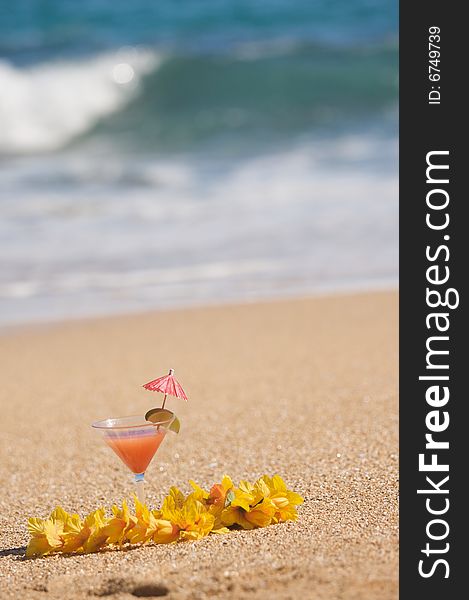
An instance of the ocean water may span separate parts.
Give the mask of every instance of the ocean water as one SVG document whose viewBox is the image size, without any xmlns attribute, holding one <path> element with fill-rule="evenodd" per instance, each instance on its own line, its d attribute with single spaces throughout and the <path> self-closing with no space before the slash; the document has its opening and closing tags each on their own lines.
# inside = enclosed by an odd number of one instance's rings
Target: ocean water
<svg viewBox="0 0 469 600">
<path fill-rule="evenodd" d="M 0 325 L 166 307 L 314 293 L 319 291 L 395 285 L 397 278 L 397 3 L 386 0 L 248 0 L 141 0 L 137 3 L 114 0 L 49 1 L 17 0 L 13 5 L 0 2 Z"/>
</svg>

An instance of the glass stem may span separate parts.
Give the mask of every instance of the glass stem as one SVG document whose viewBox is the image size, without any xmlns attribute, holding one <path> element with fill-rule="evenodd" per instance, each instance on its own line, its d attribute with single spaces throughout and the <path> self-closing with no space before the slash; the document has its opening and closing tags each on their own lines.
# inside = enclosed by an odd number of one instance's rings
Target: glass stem
<svg viewBox="0 0 469 600">
<path fill-rule="evenodd" d="M 136 488 L 137 497 L 140 503 L 145 504 L 145 500 L 144 479 L 144 473 L 140 473 L 142 474 L 135 474 L 135 478 Z"/>
</svg>

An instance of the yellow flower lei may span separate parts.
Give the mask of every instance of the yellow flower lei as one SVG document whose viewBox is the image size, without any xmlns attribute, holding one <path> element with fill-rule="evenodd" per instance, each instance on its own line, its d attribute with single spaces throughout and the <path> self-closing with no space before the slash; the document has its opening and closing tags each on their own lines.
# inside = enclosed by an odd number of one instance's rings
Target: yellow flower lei
<svg viewBox="0 0 469 600">
<path fill-rule="evenodd" d="M 26 557 L 42 556 L 57 553 L 92 553 L 107 547 L 121 548 L 125 544 L 168 543 L 187 540 L 198 540 L 212 533 L 228 533 L 231 528 L 251 529 L 285 521 L 297 519 L 297 506 L 304 502 L 300 494 L 290 491 L 280 476 L 269 477 L 265 475 L 252 484 L 242 480 L 236 488 L 229 476 L 225 475 L 221 483 L 213 485 L 209 492 L 190 481 L 193 490 L 187 497 L 176 487 L 171 488 L 160 509 L 151 510 L 134 498 L 135 514 L 131 513 L 126 501 L 122 501 L 122 507 L 112 506 L 112 515 L 108 517 L 104 508 L 100 508 L 87 515 L 83 520 L 76 514 L 70 514 L 58 506 L 47 519 L 29 518 L 28 529 L 31 537 L 26 550 Z"/>
</svg>

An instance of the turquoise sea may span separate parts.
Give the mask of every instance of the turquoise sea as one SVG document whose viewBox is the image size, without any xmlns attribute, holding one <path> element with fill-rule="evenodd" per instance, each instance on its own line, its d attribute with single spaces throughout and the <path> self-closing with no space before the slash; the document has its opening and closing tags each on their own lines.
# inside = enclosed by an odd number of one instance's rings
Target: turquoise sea
<svg viewBox="0 0 469 600">
<path fill-rule="evenodd" d="M 137 0 L 18 0 L 0 6 L 0 324 L 7 324 L 179 306 L 395 285 L 397 280 L 397 2 L 364 0 Z"/>
</svg>

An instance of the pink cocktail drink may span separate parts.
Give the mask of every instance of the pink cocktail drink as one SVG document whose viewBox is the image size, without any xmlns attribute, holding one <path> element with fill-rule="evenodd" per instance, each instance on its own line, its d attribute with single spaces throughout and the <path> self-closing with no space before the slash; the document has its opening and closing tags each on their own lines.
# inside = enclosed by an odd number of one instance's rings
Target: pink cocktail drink
<svg viewBox="0 0 469 600">
<path fill-rule="evenodd" d="M 104 439 L 107 445 L 111 447 L 120 458 L 134 474 L 140 474 L 145 472 L 152 459 L 162 442 L 166 433 L 166 429 L 154 426 L 146 430 L 128 431 L 121 433 L 110 432 L 105 435 Z"/>
<path fill-rule="evenodd" d="M 133 416 L 107 419 L 93 423 L 92 427 L 101 432 L 105 442 L 134 474 L 137 488 L 137 495 L 140 501 L 144 504 L 144 474 L 152 459 L 164 439 L 168 429 L 178 432 L 179 428 L 179 422 L 173 413 L 167 410 L 156 416 L 152 422 L 141 416 Z"/>
</svg>

